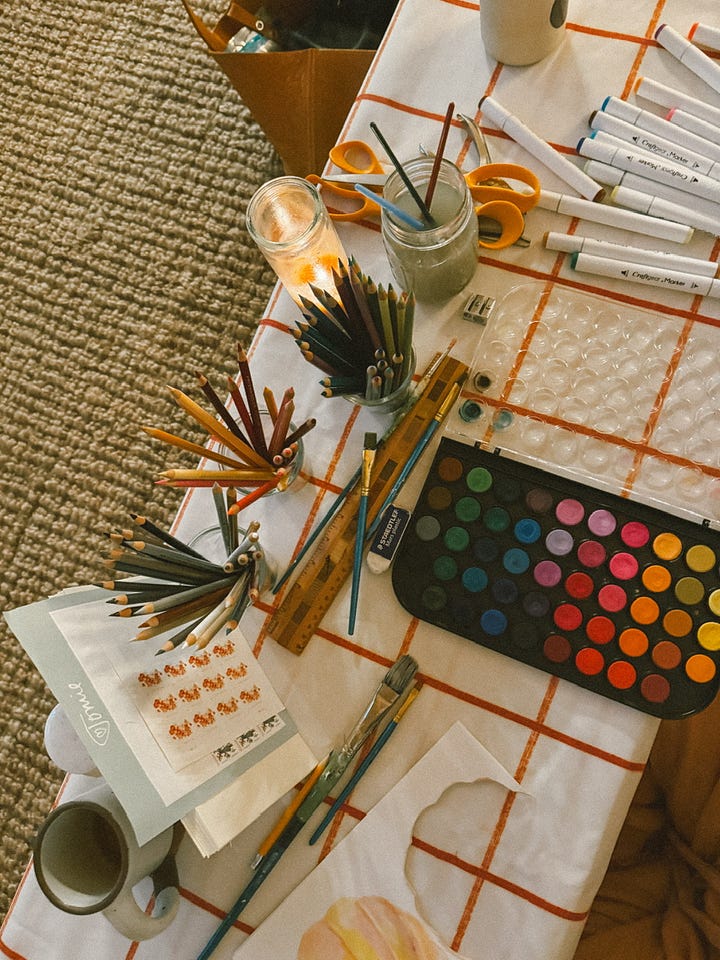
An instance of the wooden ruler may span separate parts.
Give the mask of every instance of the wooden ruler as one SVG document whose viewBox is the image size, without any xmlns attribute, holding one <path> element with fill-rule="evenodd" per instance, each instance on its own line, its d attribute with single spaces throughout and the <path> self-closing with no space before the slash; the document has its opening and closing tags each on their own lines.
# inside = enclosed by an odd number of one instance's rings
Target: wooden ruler
<svg viewBox="0 0 720 960">
<path fill-rule="evenodd" d="M 297 654 L 303 651 L 347 578 L 352 572 L 360 490 L 358 483 L 321 535 L 294 583 L 273 614 L 268 627 L 268 634 L 282 646 Z M 455 384 L 463 380 L 468 371 L 468 366 L 448 355 L 441 360 L 416 402 L 377 450 L 372 474 L 368 508 L 368 525 L 375 519 L 402 468 Z"/>
</svg>

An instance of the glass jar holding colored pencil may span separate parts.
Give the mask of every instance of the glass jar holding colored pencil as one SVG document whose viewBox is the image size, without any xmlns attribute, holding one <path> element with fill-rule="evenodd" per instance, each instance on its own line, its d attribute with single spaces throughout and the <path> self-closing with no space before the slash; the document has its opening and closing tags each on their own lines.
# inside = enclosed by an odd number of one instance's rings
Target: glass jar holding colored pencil
<svg viewBox="0 0 720 960">
<path fill-rule="evenodd" d="M 133 641 L 151 641 L 156 654 L 168 653 L 184 644 L 201 650 L 216 637 L 223 637 L 238 625 L 246 609 L 274 585 L 275 571 L 259 540 L 259 520 L 242 529 L 232 515 L 228 516 L 224 494 L 216 487 L 213 492 L 218 522 L 187 542 L 158 526 L 146 517 L 133 514 L 131 527 L 108 534 L 112 545 L 105 567 L 111 577 L 98 585 L 114 594 L 110 602 L 118 608 L 110 616 L 125 618 L 136 628 Z"/>
<path fill-rule="evenodd" d="M 347 258 L 334 226 L 316 187 L 303 178 L 285 176 L 268 181 L 257 190 L 249 202 L 246 215 L 246 225 L 249 233 L 291 297 L 299 304 L 301 295 L 310 296 L 312 284 L 327 287 L 332 284 L 332 273 L 339 259 L 347 262 Z"/>
<path fill-rule="evenodd" d="M 402 286 L 413 291 L 419 301 L 443 302 L 460 292 L 472 279 L 478 264 L 478 223 L 471 194 L 462 172 L 450 161 L 442 159 L 438 165 L 432 157 L 419 157 L 403 164 L 404 176 L 396 170 L 389 175 L 384 188 L 384 198 L 397 209 L 394 213 L 388 206 L 383 206 L 381 216 L 382 238 L 393 275 Z M 432 183 L 434 187 L 429 204 L 424 200 Z M 435 180 L 430 180 L 435 169 Z"/>
<path fill-rule="evenodd" d="M 301 439 L 316 426 L 316 418 L 310 418 L 296 428 L 292 423 L 295 404 L 294 388 L 288 387 L 278 402 L 271 388 L 265 386 L 262 395 L 266 405 L 264 411 L 260 408 L 247 356 L 242 346 L 238 345 L 239 382 L 228 375 L 227 380 L 229 395 L 227 403 L 222 400 L 205 375 L 198 372 L 197 376 L 201 390 L 212 412 L 178 389 L 170 388 L 173 397 L 182 410 L 204 429 L 213 443 L 205 447 L 160 429 L 148 427 L 143 428 L 151 437 L 210 461 L 212 466 L 199 465 L 195 468 L 171 468 L 162 472 L 156 483 L 164 486 L 181 487 L 202 487 L 226 489 L 233 500 L 227 511 L 236 514 L 264 496 L 287 489 L 300 474 L 304 456 Z"/>
<path fill-rule="evenodd" d="M 353 402 L 367 406 L 380 413 L 393 413 L 403 406 L 408 396 L 415 367 L 413 340 L 415 302 L 413 293 L 404 291 L 399 294 L 390 286 L 386 289 L 365 275 L 355 259 L 351 258 L 349 266 L 339 260 L 333 275 L 332 291 L 312 285 L 312 298 L 301 296 L 302 321 L 298 319 L 294 337 L 303 355 L 322 375 L 320 382 L 324 397 L 344 396 Z"/>
</svg>

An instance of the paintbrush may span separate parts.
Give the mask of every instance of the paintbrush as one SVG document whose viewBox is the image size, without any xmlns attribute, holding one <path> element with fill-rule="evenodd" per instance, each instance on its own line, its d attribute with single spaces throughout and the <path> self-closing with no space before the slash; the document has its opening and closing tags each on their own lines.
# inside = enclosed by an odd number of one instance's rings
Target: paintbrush
<svg viewBox="0 0 720 960">
<path fill-rule="evenodd" d="M 377 445 L 377 433 L 365 433 L 362 461 L 360 499 L 359 503 L 352 578 L 350 607 L 348 631 L 350 636 L 354 632 L 358 601 L 363 549 L 366 535 L 368 505 L 372 471 Z"/>
<path fill-rule="evenodd" d="M 439 141 L 426 191 L 425 199 L 425 203 L 428 209 L 430 209 L 443 157 L 455 106 L 454 102 L 450 102 L 447 109 L 444 120 Z"/>
<path fill-rule="evenodd" d="M 396 171 L 402 180 L 419 209 L 423 219 L 428 226 L 433 227 L 437 225 L 428 208 L 410 179 L 407 173 L 398 160 L 381 132 L 375 123 L 371 121 L 370 128 L 384 148 Z"/>
<path fill-rule="evenodd" d="M 391 721 L 385 727 L 337 797 L 321 822 L 309 839 L 309 844 L 313 845 L 320 837 L 337 812 L 388 741 L 407 710 L 420 692 L 421 685 L 419 682 L 410 692 L 401 704 Z"/>
<path fill-rule="evenodd" d="M 196 959 L 203 960 L 209 958 L 278 862 L 307 821 L 340 778 L 355 755 L 365 741 L 395 706 L 412 681 L 419 665 L 413 658 L 406 654 L 397 660 L 387 672 L 341 749 L 332 751 L 319 776 L 311 775 L 312 787 L 287 824 L 264 855 L 256 861 L 254 874 Z"/>
</svg>

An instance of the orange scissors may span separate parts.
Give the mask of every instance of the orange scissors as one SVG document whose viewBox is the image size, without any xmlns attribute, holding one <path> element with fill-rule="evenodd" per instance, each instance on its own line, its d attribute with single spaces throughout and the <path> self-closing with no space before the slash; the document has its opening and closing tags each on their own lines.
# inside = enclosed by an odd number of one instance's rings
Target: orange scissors
<svg viewBox="0 0 720 960">
<path fill-rule="evenodd" d="M 359 140 L 342 141 L 330 149 L 329 160 L 344 172 L 335 180 L 332 173 L 322 177 L 312 174 L 306 178 L 312 183 L 343 201 L 343 207 L 349 206 L 350 210 L 334 211 L 330 212 L 331 219 L 343 222 L 357 221 L 380 215 L 380 206 L 371 199 L 355 191 L 353 186 L 343 187 L 342 182 L 353 184 L 358 182 L 381 191 L 390 169 L 381 163 L 369 145 Z"/>
<path fill-rule="evenodd" d="M 524 230 L 524 213 L 537 203 L 540 195 L 540 184 L 536 176 L 527 168 L 514 164 L 490 164 L 482 165 L 464 175 L 472 196 L 476 202 L 475 213 L 483 221 L 494 221 L 499 227 L 499 233 L 491 238 L 481 235 L 479 242 L 481 246 L 492 249 L 504 248 L 519 240 Z M 329 216 L 336 221 L 356 221 L 380 214 L 380 206 L 371 199 L 356 192 L 353 187 L 342 187 L 343 183 L 353 184 L 357 182 L 380 191 L 393 167 L 382 163 L 368 144 L 359 140 L 339 142 L 330 152 L 329 160 L 342 170 L 341 174 L 328 173 L 323 177 L 308 175 L 308 180 L 343 200 L 343 204 L 351 203 L 353 208 L 347 212 L 332 211 Z M 507 181 L 519 182 L 530 188 L 530 192 L 514 189 Z"/>
</svg>

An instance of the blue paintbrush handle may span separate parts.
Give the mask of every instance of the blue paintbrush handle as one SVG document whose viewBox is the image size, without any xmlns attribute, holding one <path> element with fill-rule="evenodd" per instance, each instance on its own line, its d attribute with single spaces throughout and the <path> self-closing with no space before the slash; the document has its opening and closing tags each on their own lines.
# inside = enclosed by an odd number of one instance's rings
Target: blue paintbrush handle
<svg viewBox="0 0 720 960">
<path fill-rule="evenodd" d="M 346 785 L 340 793 L 311 837 L 308 843 L 313 844 L 317 841 L 328 825 L 337 811 L 362 777 L 387 741 L 397 725 L 397 721 L 392 720 L 385 728 L 375 742 Z"/>
<path fill-rule="evenodd" d="M 348 631 L 351 636 L 354 631 L 357 609 L 363 550 L 364 547 L 368 505 L 368 496 L 362 496 L 359 505 L 354 557 L 351 591 L 350 611 Z"/>
</svg>

